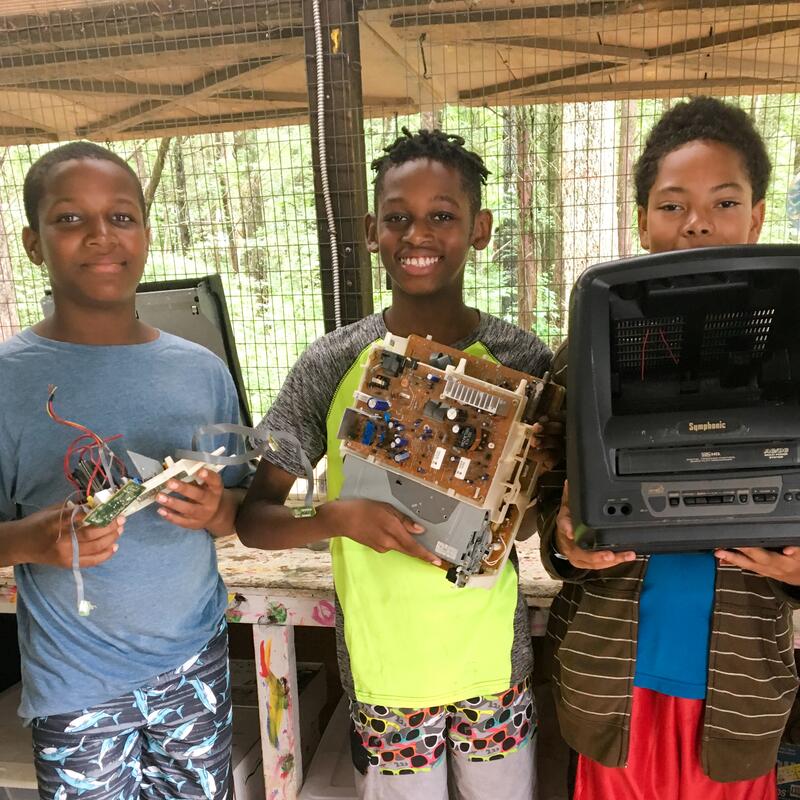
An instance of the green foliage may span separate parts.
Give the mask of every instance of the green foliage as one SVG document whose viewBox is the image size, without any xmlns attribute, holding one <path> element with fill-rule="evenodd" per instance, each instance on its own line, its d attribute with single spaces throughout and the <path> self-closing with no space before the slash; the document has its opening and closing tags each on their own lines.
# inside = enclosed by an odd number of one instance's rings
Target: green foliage
<svg viewBox="0 0 800 800">
<path fill-rule="evenodd" d="M 206 134 L 172 140 L 151 211 L 152 243 L 145 280 L 160 280 L 219 273 L 223 279 L 243 371 L 256 419 L 269 407 L 291 365 L 310 342 L 323 333 L 322 306 L 310 134 L 308 126 L 289 127 Z M 509 108 L 466 108 L 446 106 L 433 113 L 366 120 L 364 126 L 367 185 L 372 186 L 371 162 L 402 128 L 437 127 L 463 135 L 470 147 L 483 155 L 491 174 L 483 202 L 494 214 L 494 237 L 488 248 L 471 256 L 465 272 L 466 302 L 518 324 L 523 292 L 519 275 L 531 286 L 526 324 L 546 341 L 556 344 L 564 332 L 568 286 L 577 274 L 564 266 L 573 258 L 582 257 L 581 267 L 604 254 L 596 252 L 577 253 L 563 250 L 567 235 L 574 233 L 579 219 L 597 235 L 613 241 L 616 232 L 604 228 L 599 209 L 565 206 L 564 181 L 594 180 L 593 174 L 565 176 L 564 157 L 578 146 L 567 140 L 563 107 L 545 105 Z M 800 170 L 795 95 L 741 98 L 763 132 L 775 167 L 762 242 L 786 241 L 796 234 L 787 222 L 786 197 L 792 179 Z M 0 171 L 0 207 L 6 228 L 12 235 L 7 242 L 21 325 L 30 325 L 41 317 L 40 301 L 47 286 L 46 272 L 27 261 L 18 235 L 25 223 L 21 194 L 22 181 L 30 164 L 51 145 L 8 147 Z M 146 186 L 158 153 L 159 140 L 136 140 L 108 145 L 130 162 Z M 652 124 L 665 109 L 664 100 L 634 102 L 636 139 L 634 149 L 638 153 Z M 572 107 L 584 122 L 588 150 L 615 149 L 616 142 L 602 141 L 599 126 L 583 105 Z M 391 297 L 379 259 L 373 256 L 373 283 L 375 308 L 387 307 Z M 635 219 L 620 212 L 618 224 L 629 226 L 635 235 Z M 523 237 L 532 245 L 522 271 Z"/>
</svg>

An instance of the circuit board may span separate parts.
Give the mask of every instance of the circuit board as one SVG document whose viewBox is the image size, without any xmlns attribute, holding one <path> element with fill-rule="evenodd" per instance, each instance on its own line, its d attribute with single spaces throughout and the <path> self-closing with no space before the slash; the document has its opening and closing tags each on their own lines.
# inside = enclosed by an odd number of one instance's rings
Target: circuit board
<svg viewBox="0 0 800 800">
<path fill-rule="evenodd" d="M 439 526 L 429 541 L 421 540 L 462 575 L 454 581 L 461 586 L 475 572 L 494 576 L 506 561 L 523 514 L 533 496 L 541 469 L 531 448 L 532 424 L 543 415 L 560 411 L 564 391 L 546 378 L 539 379 L 414 335 L 405 340 L 390 334 L 369 352 L 354 405 L 345 412 L 339 431 L 345 462 L 346 490 L 393 502 L 407 513 L 416 511 L 423 525 L 435 522 Z M 440 527 L 454 514 L 431 512 L 431 497 L 414 501 L 407 478 L 486 513 L 482 516 L 466 515 L 475 530 L 460 532 Z M 386 489 L 373 467 L 405 477 Z M 348 463 L 348 457 L 367 461 L 371 466 Z M 427 518 L 420 512 L 423 507 L 429 509 Z"/>
<path fill-rule="evenodd" d="M 217 464 L 207 464 L 201 461 L 182 459 L 176 462 L 168 456 L 163 465 L 165 469 L 144 482 L 128 480 L 106 500 L 92 509 L 85 519 L 84 524 L 100 527 L 107 525 L 120 515 L 129 516 L 151 504 L 159 493 L 169 494 L 170 492 L 166 485 L 171 479 L 187 483 L 196 482 L 195 474 L 202 469 L 219 472 L 224 466 Z M 223 447 L 213 452 L 215 455 L 223 453 Z"/>
<path fill-rule="evenodd" d="M 84 519 L 84 524 L 99 527 L 103 527 L 111 523 L 115 518 L 121 514 L 142 495 L 147 491 L 144 485 L 129 480 L 106 502 L 95 507 Z"/>
</svg>

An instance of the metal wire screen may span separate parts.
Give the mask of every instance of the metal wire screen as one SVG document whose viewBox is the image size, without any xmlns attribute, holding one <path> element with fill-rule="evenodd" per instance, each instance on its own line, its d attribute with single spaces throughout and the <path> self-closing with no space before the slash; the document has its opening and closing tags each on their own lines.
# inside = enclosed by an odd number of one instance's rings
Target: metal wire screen
<svg viewBox="0 0 800 800">
<path fill-rule="evenodd" d="M 358 215 L 372 203 L 368 165 L 402 128 L 437 127 L 462 135 L 492 170 L 484 201 L 496 218 L 491 246 L 470 259 L 465 276 L 468 302 L 534 331 L 555 346 L 565 333 L 569 289 L 578 274 L 591 263 L 639 252 L 630 172 L 649 128 L 671 103 L 693 94 L 718 94 L 751 112 L 768 146 L 774 169 L 762 242 L 797 241 L 800 222 L 800 123 L 797 112 L 800 10 L 798 3 L 684 0 L 627 2 L 411 1 L 322 2 L 316 37 L 313 0 L 127 0 L 6 0 L 0 9 L 0 339 L 39 319 L 47 273 L 29 263 L 21 247 L 22 182 L 29 165 L 55 142 L 87 137 L 109 145 L 136 169 L 151 203 L 152 244 L 146 280 L 180 278 L 218 272 L 223 279 L 254 418 L 266 411 L 299 353 L 325 329 L 333 227 L 345 287 L 349 286 L 347 259 L 362 248 Z M 362 311 L 385 306 L 390 298 L 382 266 L 362 252 Z M 327 168 L 333 188 L 332 227 L 322 197 L 317 52 L 323 47 L 323 93 Z"/>
</svg>

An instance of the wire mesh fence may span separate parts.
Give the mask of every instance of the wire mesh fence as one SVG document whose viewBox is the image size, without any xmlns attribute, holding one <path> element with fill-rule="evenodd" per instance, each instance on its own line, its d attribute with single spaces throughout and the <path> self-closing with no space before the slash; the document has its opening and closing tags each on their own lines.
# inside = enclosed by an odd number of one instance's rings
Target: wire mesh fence
<svg viewBox="0 0 800 800">
<path fill-rule="evenodd" d="M 350 114 L 364 130 L 357 163 L 343 163 L 336 149 L 326 155 L 333 178 L 346 169 L 360 171 L 362 185 L 371 186 L 369 164 L 403 128 L 437 127 L 459 135 L 484 158 L 491 173 L 483 202 L 494 214 L 494 235 L 490 247 L 470 257 L 465 276 L 467 302 L 533 331 L 555 346 L 566 331 L 569 289 L 579 273 L 592 263 L 640 252 L 631 171 L 649 129 L 667 107 L 681 98 L 703 93 L 722 96 L 751 113 L 768 146 L 774 169 L 762 242 L 797 241 L 800 222 L 800 120 L 798 116 L 800 5 L 788 2 L 748 3 L 737 0 L 643 0 L 639 2 L 390 2 L 322 3 L 323 13 L 351 16 L 321 29 L 326 67 L 342 82 L 335 58 L 358 58 L 359 87 L 326 84 L 324 101 L 340 105 L 327 132 L 332 142 L 345 136 L 340 122 Z M 20 187 L 29 165 L 55 142 L 87 137 L 106 144 L 126 159 L 142 180 L 150 210 L 152 241 L 145 280 L 170 279 L 217 273 L 222 275 L 254 418 L 267 410 L 289 368 L 309 342 L 324 332 L 323 243 L 329 234 L 319 203 L 319 159 L 315 100 L 308 99 L 316 68 L 312 1 L 200 0 L 111 3 L 98 0 L 6 0 L 0 16 L 0 339 L 40 319 L 47 272 L 27 261 L 19 237 L 25 221 Z M 377 310 L 391 299 L 382 267 L 373 255 L 368 289 Z M 356 33 L 359 51 L 347 50 Z"/>
</svg>

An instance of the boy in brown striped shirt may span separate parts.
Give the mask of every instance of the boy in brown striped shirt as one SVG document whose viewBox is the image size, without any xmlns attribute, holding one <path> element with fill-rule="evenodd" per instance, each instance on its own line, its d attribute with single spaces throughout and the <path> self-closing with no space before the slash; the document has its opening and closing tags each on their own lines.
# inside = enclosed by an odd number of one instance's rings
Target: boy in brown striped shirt
<svg viewBox="0 0 800 800">
<path fill-rule="evenodd" d="M 574 542 L 566 487 L 561 505 L 542 526 L 542 557 L 550 572 L 566 581 L 552 608 L 548 633 L 555 642 L 554 687 L 562 735 L 579 754 L 574 800 L 697 800 L 774 800 L 776 751 L 797 687 L 790 611 L 800 597 L 800 548 L 788 547 L 779 553 L 753 548 L 702 553 L 643 556 L 634 553 L 584 552 Z M 771 166 L 762 140 L 744 111 L 715 99 L 701 97 L 668 110 L 650 133 L 635 172 L 640 239 L 649 252 L 757 242 L 764 219 L 766 192 Z M 554 371 L 564 375 L 565 348 L 554 359 Z"/>
</svg>

